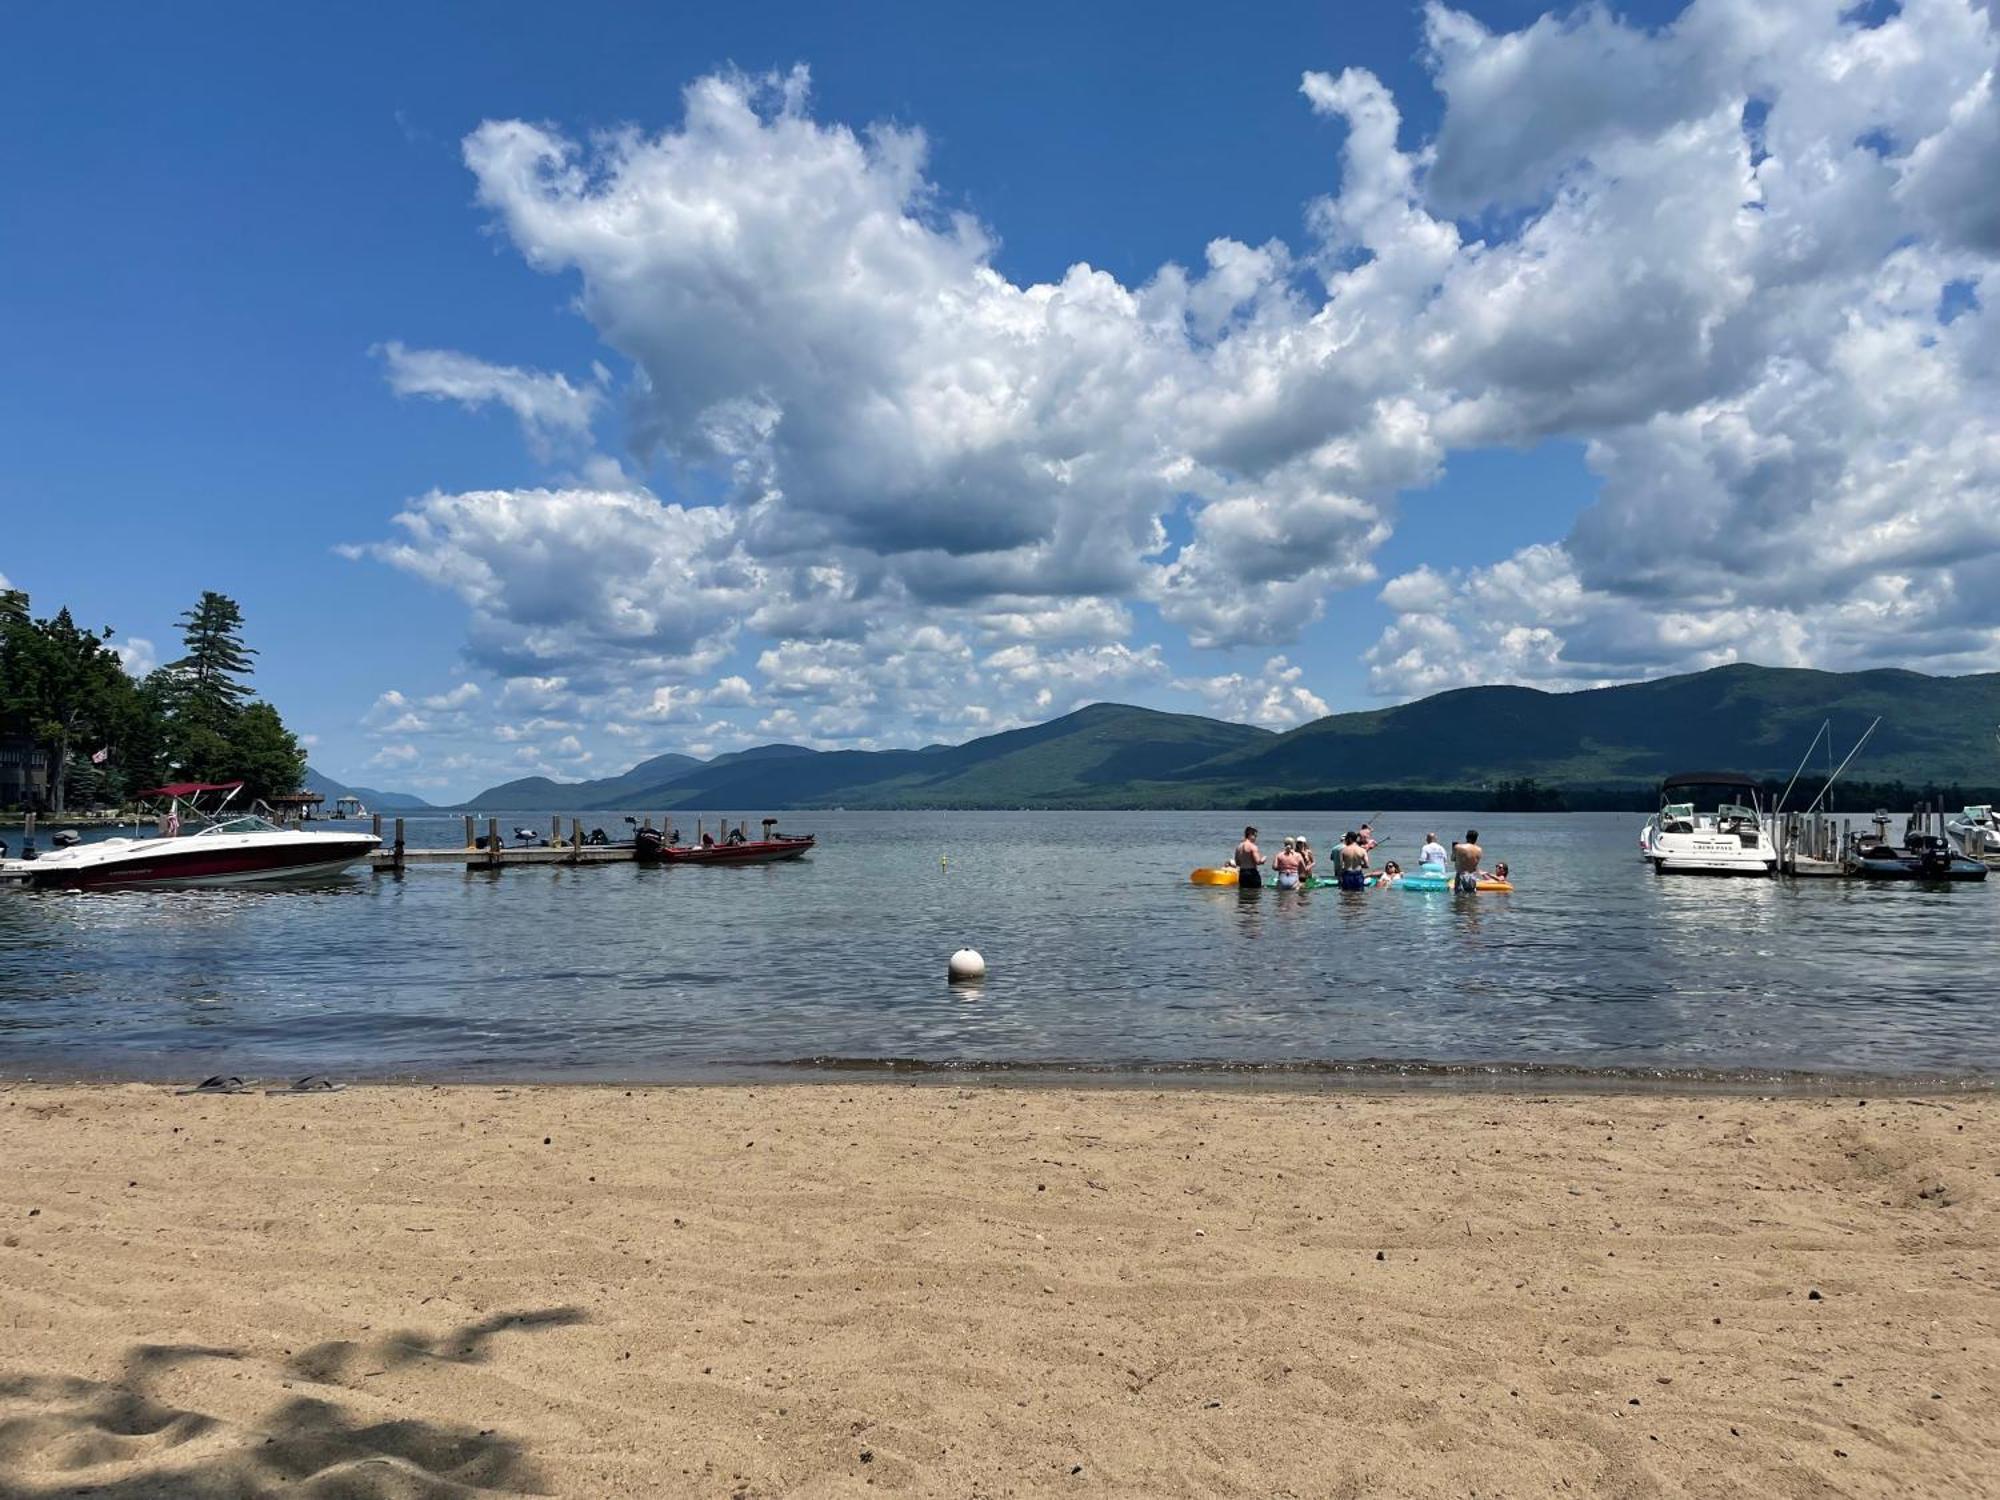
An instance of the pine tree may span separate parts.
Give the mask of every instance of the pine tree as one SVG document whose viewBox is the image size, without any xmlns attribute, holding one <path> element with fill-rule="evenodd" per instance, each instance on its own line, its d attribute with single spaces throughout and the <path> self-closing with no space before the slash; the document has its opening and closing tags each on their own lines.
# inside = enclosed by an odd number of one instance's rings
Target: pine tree
<svg viewBox="0 0 2000 1500">
<path fill-rule="evenodd" d="M 242 679 L 250 675 L 256 651 L 242 643 L 243 613 L 234 600 L 212 591 L 203 591 L 197 605 L 180 616 L 186 655 L 166 666 L 178 690 L 180 713 L 193 723 L 217 731 L 223 730 L 249 697 L 249 687 Z"/>
</svg>

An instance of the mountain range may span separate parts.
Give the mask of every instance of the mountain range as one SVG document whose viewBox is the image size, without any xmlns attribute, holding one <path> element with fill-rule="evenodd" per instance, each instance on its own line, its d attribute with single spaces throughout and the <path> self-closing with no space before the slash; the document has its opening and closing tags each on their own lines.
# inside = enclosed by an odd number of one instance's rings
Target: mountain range
<svg viewBox="0 0 2000 1500">
<path fill-rule="evenodd" d="M 1695 768 L 1738 770 L 1783 781 L 1826 723 L 1838 759 L 1879 715 L 1883 721 L 1846 777 L 1848 781 L 2000 788 L 2000 673 L 1940 678 L 1902 670 L 1837 673 L 1738 664 L 1646 682 L 1564 693 L 1510 686 L 1458 689 L 1385 709 L 1332 715 L 1282 733 L 1202 717 L 1100 703 L 1037 726 L 920 750 L 824 751 L 777 743 L 704 761 L 672 754 L 655 757 L 616 777 L 572 784 L 533 777 L 488 789 L 462 806 L 491 811 L 780 810 L 806 808 L 1181 808 L 1263 806 L 1494 806 L 1528 786 L 1580 806 L 1642 806 L 1666 773 Z M 1822 778 L 1828 768 L 1823 750 L 1812 759 Z"/>
<path fill-rule="evenodd" d="M 432 804 L 412 794 L 393 792 L 364 787 L 347 786 L 324 775 L 308 765 L 302 779 L 302 789 L 318 793 L 325 798 L 329 811 L 336 799 L 345 796 L 356 796 L 372 811 L 401 811 L 430 809 Z"/>
</svg>

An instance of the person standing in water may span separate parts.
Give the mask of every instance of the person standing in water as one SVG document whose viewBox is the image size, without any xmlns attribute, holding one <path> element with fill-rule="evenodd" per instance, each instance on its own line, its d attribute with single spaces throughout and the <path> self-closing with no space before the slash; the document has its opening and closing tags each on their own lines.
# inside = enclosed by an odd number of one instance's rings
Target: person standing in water
<svg viewBox="0 0 2000 1500">
<path fill-rule="evenodd" d="M 1316 857 L 1307 839 L 1303 835 L 1295 838 L 1296 849 L 1301 861 L 1300 875 L 1301 885 L 1311 879 L 1316 868 Z"/>
<path fill-rule="evenodd" d="M 1374 835 L 1370 824 L 1364 822 L 1360 827 L 1357 836 L 1364 850 L 1371 850 L 1377 846 L 1378 841 Z"/>
<path fill-rule="evenodd" d="M 1272 860 L 1272 866 L 1276 879 L 1278 889 L 1296 889 L 1301 879 L 1302 861 L 1296 850 L 1296 840 L 1288 836 L 1284 841 L 1282 852 Z"/>
<path fill-rule="evenodd" d="M 1459 891 L 1476 891 L 1483 851 L 1478 842 L 1477 830 L 1468 830 L 1464 840 L 1454 845 L 1451 853 L 1456 872 L 1455 884 Z"/>
<path fill-rule="evenodd" d="M 1266 858 L 1259 849 L 1256 842 L 1258 831 L 1255 826 L 1247 826 L 1242 840 L 1235 849 L 1233 858 L 1238 874 L 1238 887 L 1250 889 L 1261 888 L 1263 882 L 1260 867 L 1265 864 Z"/>
<path fill-rule="evenodd" d="M 1344 890 L 1361 890 L 1366 888 L 1369 863 L 1368 853 L 1356 831 L 1348 831 L 1337 857 L 1339 887 Z"/>
<path fill-rule="evenodd" d="M 1435 832 L 1428 832 L 1425 836 L 1425 841 L 1420 851 L 1419 865 L 1432 864 L 1442 867 L 1448 863 L 1449 857 L 1448 852 L 1438 840 Z"/>
</svg>

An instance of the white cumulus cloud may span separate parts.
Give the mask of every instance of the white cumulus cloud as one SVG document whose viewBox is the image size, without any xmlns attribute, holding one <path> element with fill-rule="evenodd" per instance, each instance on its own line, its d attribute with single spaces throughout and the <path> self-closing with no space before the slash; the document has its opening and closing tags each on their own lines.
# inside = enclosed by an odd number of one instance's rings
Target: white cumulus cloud
<svg viewBox="0 0 2000 1500">
<path fill-rule="evenodd" d="M 574 385 L 565 375 L 493 364 L 463 353 L 437 349 L 411 349 L 393 340 L 379 347 L 391 389 L 400 395 L 454 401 L 470 410 L 494 402 L 512 412 L 534 450 L 546 454 L 555 438 L 577 439 L 587 436 L 603 397 L 602 385 L 607 376 L 600 366 L 592 384 Z"/>
<path fill-rule="evenodd" d="M 752 726 L 822 743 L 904 743 L 996 728 L 1096 693 L 1172 693 L 1269 724 L 1296 722 L 1327 707 L 1284 655 L 1254 674 L 1189 672 L 1134 635 L 1135 610 L 1192 649 L 1289 645 L 1314 630 L 1330 592 L 1377 585 L 1394 621 L 1365 655 L 1373 688 L 1393 696 L 1482 679 L 1580 684 L 1735 659 L 1953 667 L 2000 664 L 2000 591 L 1983 586 L 2000 544 L 2000 348 L 1990 313 L 1999 247 L 1995 20 L 1975 0 L 1911 0 L 1885 18 L 1818 0 L 1698 0 L 1655 29 L 1589 6 L 1504 32 L 1438 3 L 1425 8 L 1425 59 L 1445 112 L 1430 139 L 1411 139 L 1396 97 L 1367 70 L 1306 71 L 1299 92 L 1339 147 L 1295 245 L 1214 238 L 1195 267 L 1167 265 L 1133 285 L 1082 262 L 1044 283 L 1000 271 L 994 230 L 946 207 L 921 130 L 818 118 L 806 74 L 709 76 L 689 87 L 675 125 L 586 136 L 519 120 L 489 120 L 463 142 L 479 199 L 526 262 L 575 286 L 575 305 L 619 361 L 641 461 L 674 478 L 664 497 L 596 460 L 579 486 L 431 494 L 407 505 L 396 538 L 355 549 L 458 593 L 472 613 L 468 658 L 509 685 L 558 680 L 565 709 L 592 698 L 623 724 L 672 723 L 715 743 Z M 1377 552 L 1459 450 L 1580 441 L 1598 494 L 1565 535 L 1535 537 L 1483 566 L 1378 577 Z M 401 349 L 391 373 L 434 355 L 412 388 L 453 400 L 502 400 L 541 432 L 587 432 L 602 385 Z"/>
</svg>

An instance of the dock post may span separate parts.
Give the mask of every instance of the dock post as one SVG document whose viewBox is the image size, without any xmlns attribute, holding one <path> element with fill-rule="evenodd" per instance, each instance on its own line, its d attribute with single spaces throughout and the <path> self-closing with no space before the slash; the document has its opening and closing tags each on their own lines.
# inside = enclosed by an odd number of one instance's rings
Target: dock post
<svg viewBox="0 0 2000 1500">
<path fill-rule="evenodd" d="M 476 821 L 474 815 L 465 815 L 463 820 L 464 824 L 464 847 L 469 850 L 476 846 Z"/>
<path fill-rule="evenodd" d="M 643 823 L 643 827 L 647 830 L 651 830 L 653 826 L 652 816 L 649 814 L 644 816 Z"/>
<path fill-rule="evenodd" d="M 24 858 L 33 856 L 35 852 L 36 812 L 28 811 L 25 815 L 22 853 Z"/>
<path fill-rule="evenodd" d="M 398 872 L 403 871 L 405 860 L 405 837 L 404 818 L 398 815 L 394 821 L 393 865 Z"/>
<path fill-rule="evenodd" d="M 562 843 L 561 824 L 562 820 L 560 815 L 553 815 L 551 821 L 550 845 L 559 847 Z"/>
<path fill-rule="evenodd" d="M 501 862 L 501 847 L 499 830 L 500 824 L 497 817 L 489 818 L 487 862 L 490 866 L 497 867 Z"/>
<path fill-rule="evenodd" d="M 372 832 L 379 844 L 383 831 L 382 815 L 378 812 L 371 814 Z"/>
</svg>

